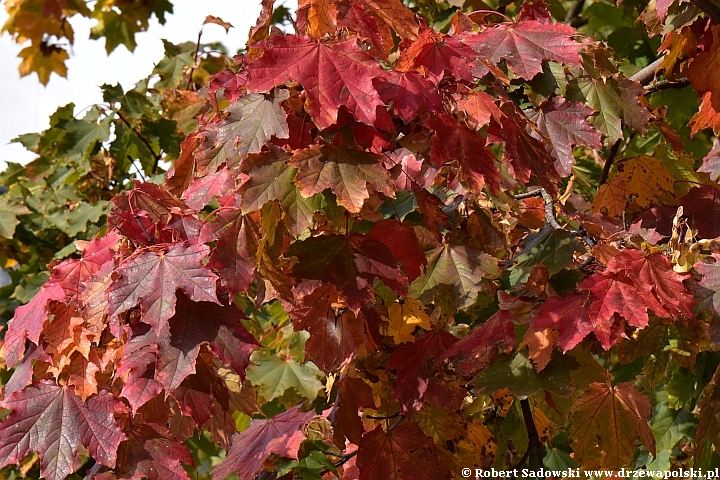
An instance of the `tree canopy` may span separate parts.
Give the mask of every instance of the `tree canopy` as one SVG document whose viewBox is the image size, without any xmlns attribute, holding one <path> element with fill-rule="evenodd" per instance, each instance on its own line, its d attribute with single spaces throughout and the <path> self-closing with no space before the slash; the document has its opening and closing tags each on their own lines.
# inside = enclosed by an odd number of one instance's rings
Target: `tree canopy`
<svg viewBox="0 0 720 480">
<path fill-rule="evenodd" d="M 230 58 L 219 45 L 165 43 L 165 58 L 131 90 L 104 84 L 104 102 L 76 117 L 73 104 L 57 110 L 46 131 L 17 138 L 38 159 L 0 171 L 0 262 L 13 281 L 0 289 L 0 316 L 9 321 L 4 332 L 0 437 L 0 475 L 118 479 L 268 478 L 417 479 L 465 478 L 464 469 L 627 470 L 713 469 L 720 466 L 720 183 L 720 11 L 710 0 L 493 1 L 301 0 L 294 15 L 266 0 L 243 53 Z M 108 51 L 122 44 L 130 48 L 152 14 L 162 20 L 172 7 L 167 1 L 73 1 L 19 0 L 5 3 L 11 17 L 3 28 L 23 43 L 21 73 L 36 72 L 41 82 L 64 72 L 65 42 L 74 38 L 67 19 L 81 14 L 98 20 L 91 36 L 105 38 Z"/>
</svg>

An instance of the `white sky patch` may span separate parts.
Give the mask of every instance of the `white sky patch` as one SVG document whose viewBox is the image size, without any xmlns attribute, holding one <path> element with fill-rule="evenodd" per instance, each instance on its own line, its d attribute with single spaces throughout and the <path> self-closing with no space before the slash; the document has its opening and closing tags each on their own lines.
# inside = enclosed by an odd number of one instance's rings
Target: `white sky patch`
<svg viewBox="0 0 720 480">
<path fill-rule="evenodd" d="M 154 65 L 163 58 L 163 37 L 173 43 L 194 42 L 206 16 L 215 15 L 235 26 L 228 33 L 219 25 L 209 24 L 203 29 L 202 43 L 221 41 L 231 55 L 244 46 L 250 27 L 254 25 L 260 12 L 260 0 L 175 0 L 173 14 L 166 16 L 166 24 L 161 26 L 154 16 L 147 31 L 136 35 L 137 48 L 131 53 L 122 44 L 110 55 L 106 55 L 104 39 L 89 40 L 89 31 L 95 21 L 76 16 L 71 22 L 75 32 L 75 41 L 68 62 L 68 79 L 52 74 L 47 87 L 40 84 L 35 73 L 21 79 L 17 70 L 20 60 L 17 55 L 23 47 L 15 44 L 6 32 L 0 38 L 0 170 L 5 169 L 6 161 L 28 163 L 36 156 L 17 143 L 9 144 L 10 140 L 24 133 L 41 132 L 49 127 L 48 117 L 59 107 L 74 102 L 76 115 L 93 104 L 103 102 L 100 85 L 120 83 L 126 91 L 138 81 L 150 74 Z M 0 7 L 0 25 L 6 21 L 7 13 Z M 298 3 L 292 0 L 284 3 L 292 12 Z"/>
</svg>

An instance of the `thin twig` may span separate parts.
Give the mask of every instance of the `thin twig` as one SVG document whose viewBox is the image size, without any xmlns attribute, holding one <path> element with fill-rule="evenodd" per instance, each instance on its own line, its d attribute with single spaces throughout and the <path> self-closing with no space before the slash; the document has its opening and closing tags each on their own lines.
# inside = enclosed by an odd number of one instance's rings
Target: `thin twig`
<svg viewBox="0 0 720 480">
<path fill-rule="evenodd" d="M 602 170 L 601 175 L 599 181 L 599 186 L 600 186 L 606 183 L 611 167 L 616 156 L 619 150 L 622 139 L 618 139 L 611 148 Z"/>
<path fill-rule="evenodd" d="M 144 182 L 147 181 L 145 176 L 143 173 L 142 169 L 142 165 L 139 165 L 135 163 L 135 159 L 129 155 L 127 155 L 127 157 L 135 167 L 138 173 Z"/>
<path fill-rule="evenodd" d="M 682 77 L 672 81 L 666 79 L 651 83 L 645 86 L 645 90 L 650 93 L 673 88 L 683 88 L 690 85 L 690 81 L 686 77 Z"/>
<path fill-rule="evenodd" d="M 663 61 L 665 57 L 661 57 L 656 60 L 636 73 L 630 77 L 631 80 L 636 81 L 643 85 L 649 84 L 655 77 L 655 73 L 658 67 Z"/>
<path fill-rule="evenodd" d="M 146 236 L 148 241 L 151 245 L 155 243 L 152 237 L 146 228 L 143 224 L 140 218 L 141 218 L 140 215 L 136 214 L 135 213 L 134 218 Z"/>
<path fill-rule="evenodd" d="M 535 465 L 534 469 L 537 471 L 544 468 L 542 456 L 542 445 L 534 421 L 528 398 L 519 401 L 520 403 L 524 421 L 528 435 L 529 444 L 528 445 L 528 450 L 532 454 Z"/>
<path fill-rule="evenodd" d="M 191 83 L 192 79 L 192 75 L 194 72 L 198 57 L 200 45 L 201 38 L 203 33 L 204 24 L 199 31 L 194 54 L 193 61 L 193 65 L 190 69 L 187 76 L 186 85 L 185 90 L 189 90 Z"/>
<path fill-rule="evenodd" d="M 154 162 L 153 168 L 151 173 L 155 175 L 158 164 L 161 159 L 160 155 L 154 151 L 150 143 L 144 135 L 140 132 L 131 124 L 127 118 L 125 118 L 118 110 L 117 114 L 121 121 L 126 124 L 128 128 L 130 128 L 145 145 L 153 157 L 155 161 Z"/>
</svg>

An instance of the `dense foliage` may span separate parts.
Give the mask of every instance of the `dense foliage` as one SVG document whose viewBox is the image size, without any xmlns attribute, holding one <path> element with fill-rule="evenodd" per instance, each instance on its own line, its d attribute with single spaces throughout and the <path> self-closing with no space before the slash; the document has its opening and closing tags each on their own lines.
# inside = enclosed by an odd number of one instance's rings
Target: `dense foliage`
<svg viewBox="0 0 720 480">
<path fill-rule="evenodd" d="M 166 45 L 166 58 L 154 69 L 160 80 L 140 82 L 132 92 L 105 85 L 106 103 L 76 120 L 70 106 L 55 113 L 49 131 L 19 139 L 40 156 L 28 166 L 12 165 L 0 178 L 11 190 L 1 198 L 3 265 L 19 265 L 3 308 L 15 311 L 4 338 L 3 355 L 12 375 L 3 387 L 0 465 L 20 464 L 17 475 L 38 463 L 41 476 L 55 480 L 89 468 L 97 478 L 252 478 L 264 471 L 286 478 L 433 479 L 460 477 L 463 468 L 708 469 L 720 466 L 720 262 L 720 143 L 714 139 L 720 128 L 720 17 L 711 2 L 670 0 L 606 2 L 416 2 L 409 9 L 397 0 L 305 0 L 292 19 L 293 35 L 277 30 L 272 0 L 266 0 L 245 52 L 231 63 L 199 45 Z M 45 2 L 26 0 L 7 5 L 43 18 L 60 18 L 35 7 Z M 122 17 L 126 2 L 96 2 Z M 174 162 L 163 183 L 151 182 L 169 160 Z M 69 1 L 58 15 L 75 14 Z M 55 254 L 46 274 L 37 269 Z"/>
</svg>

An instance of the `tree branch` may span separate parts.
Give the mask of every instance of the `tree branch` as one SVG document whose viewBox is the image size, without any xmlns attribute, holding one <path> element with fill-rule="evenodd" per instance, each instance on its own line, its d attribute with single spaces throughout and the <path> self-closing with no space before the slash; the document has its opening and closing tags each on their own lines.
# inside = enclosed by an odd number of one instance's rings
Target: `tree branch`
<svg viewBox="0 0 720 480">
<path fill-rule="evenodd" d="M 689 81 L 686 77 L 682 77 L 672 81 L 666 79 L 651 83 L 645 86 L 645 90 L 650 93 L 667 89 L 676 88 L 683 88 L 691 83 Z"/>
<path fill-rule="evenodd" d="M 542 454 L 542 443 L 540 440 L 533 418 L 530 405 L 528 398 L 520 400 L 523 417 L 529 440 L 528 449 L 534 461 L 536 471 L 544 468 Z"/>
<path fill-rule="evenodd" d="M 720 23 L 720 6 L 712 0 L 690 0 L 693 4 L 702 10 L 702 11 L 716 22 Z"/>
<path fill-rule="evenodd" d="M 636 81 L 644 85 L 649 84 L 655 77 L 655 73 L 657 69 L 662 62 L 665 57 L 661 57 L 656 60 L 639 71 L 630 77 L 631 80 Z"/>
</svg>

